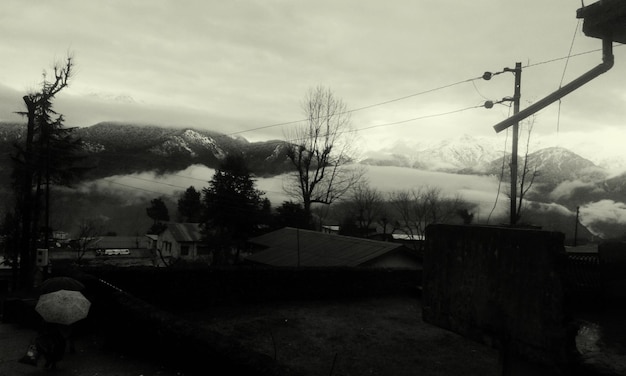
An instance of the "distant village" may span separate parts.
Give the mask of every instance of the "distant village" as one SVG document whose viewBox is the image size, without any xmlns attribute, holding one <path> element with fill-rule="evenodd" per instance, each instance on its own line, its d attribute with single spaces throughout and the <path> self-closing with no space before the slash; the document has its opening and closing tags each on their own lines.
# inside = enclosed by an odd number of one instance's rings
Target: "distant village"
<svg viewBox="0 0 626 376">
<path fill-rule="evenodd" d="M 255 264 L 271 266 L 298 266 L 307 267 L 334 266 L 400 268 L 417 269 L 421 264 L 421 250 L 423 238 L 417 235 L 372 233 L 369 238 L 361 238 L 339 235 L 340 226 L 336 225 L 322 226 L 322 231 L 317 231 L 286 227 L 249 239 L 244 253 L 233 249 L 226 257 L 225 264 Z M 103 265 L 123 267 L 136 266 L 168 267 L 176 265 L 193 264 L 215 265 L 214 255 L 211 248 L 202 235 L 200 223 L 168 223 L 160 234 L 149 234 L 134 236 L 97 236 L 81 239 L 71 239 L 67 232 L 53 231 L 50 250 L 39 249 L 36 262 L 39 267 L 54 268 L 57 263 L 65 265 L 69 262 L 92 266 Z M 2 267 L 10 268 L 8 259 L 2 259 L 7 261 Z"/>
</svg>

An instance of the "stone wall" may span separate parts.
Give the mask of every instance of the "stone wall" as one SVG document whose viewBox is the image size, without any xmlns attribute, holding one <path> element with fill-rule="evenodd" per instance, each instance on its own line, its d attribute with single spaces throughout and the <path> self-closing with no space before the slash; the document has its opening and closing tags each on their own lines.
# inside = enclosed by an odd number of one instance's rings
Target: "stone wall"
<svg viewBox="0 0 626 376">
<path fill-rule="evenodd" d="M 547 364 L 564 362 L 567 356 L 566 320 L 563 302 L 563 289 L 559 273 L 565 260 L 564 237 L 562 233 L 528 229 L 517 229 L 498 227 L 476 226 L 432 225 L 427 228 L 423 276 L 423 320 L 492 346 L 501 347 L 506 344 L 507 351 L 511 351 L 526 359 Z"/>
</svg>

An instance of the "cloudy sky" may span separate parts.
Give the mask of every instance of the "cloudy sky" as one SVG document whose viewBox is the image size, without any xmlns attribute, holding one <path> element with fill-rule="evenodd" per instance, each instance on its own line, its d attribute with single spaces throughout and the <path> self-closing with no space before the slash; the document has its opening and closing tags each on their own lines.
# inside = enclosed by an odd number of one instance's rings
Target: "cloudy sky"
<svg viewBox="0 0 626 376">
<path fill-rule="evenodd" d="M 400 141 L 437 140 L 466 134 L 502 138 L 505 132 L 496 135 L 492 127 L 509 115 L 511 108 L 500 104 L 491 109 L 477 108 L 487 99 L 496 101 L 513 95 L 514 74 L 504 73 L 486 81 L 478 79 L 485 71 L 498 72 L 522 62 L 522 108 L 557 89 L 601 62 L 600 40 L 584 36 L 576 16 L 581 0 L 459 0 L 313 1 L 275 0 L 253 1 L 95 1 L 77 0 L 33 1 L 3 0 L 0 6 L 0 51 L 0 120 L 16 120 L 13 111 L 22 110 L 21 95 L 38 87 L 42 71 L 72 53 L 77 68 L 70 87 L 58 96 L 55 108 L 65 115 L 67 126 L 87 126 L 102 121 L 121 121 L 198 127 L 240 134 L 252 141 L 281 138 L 289 125 L 271 126 L 302 119 L 301 101 L 308 89 L 319 84 L 329 87 L 352 109 L 353 124 L 366 148 L 380 147 Z M 619 154 L 626 135 L 626 47 L 615 46 L 615 68 L 538 114 L 534 132 L 535 139 L 569 146 L 576 145 L 588 155 L 597 152 Z"/>
</svg>

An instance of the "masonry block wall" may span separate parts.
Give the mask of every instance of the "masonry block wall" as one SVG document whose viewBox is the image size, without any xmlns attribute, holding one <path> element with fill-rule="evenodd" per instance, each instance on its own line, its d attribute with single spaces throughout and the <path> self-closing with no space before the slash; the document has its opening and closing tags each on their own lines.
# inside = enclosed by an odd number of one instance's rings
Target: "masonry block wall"
<svg viewBox="0 0 626 376">
<path fill-rule="evenodd" d="M 563 233 L 537 230 L 479 226 L 432 225 L 427 228 L 423 276 L 423 320 L 489 345 L 500 348 L 505 342 L 511 351 L 530 360 L 548 364 L 565 360 L 567 348 L 563 290 L 559 272 L 565 257 Z"/>
</svg>

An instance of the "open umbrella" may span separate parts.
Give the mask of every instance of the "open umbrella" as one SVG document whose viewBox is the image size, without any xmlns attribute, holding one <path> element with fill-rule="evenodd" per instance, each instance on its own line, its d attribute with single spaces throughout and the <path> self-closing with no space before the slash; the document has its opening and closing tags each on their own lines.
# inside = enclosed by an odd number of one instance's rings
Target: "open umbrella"
<svg viewBox="0 0 626 376">
<path fill-rule="evenodd" d="M 44 294 L 61 290 L 81 291 L 85 291 L 85 285 L 79 281 L 73 278 L 64 276 L 54 277 L 46 279 L 39 287 L 39 293 Z"/>
<path fill-rule="evenodd" d="M 44 294 L 40 296 L 35 309 L 42 317 L 47 322 L 65 325 L 69 325 L 86 317 L 89 311 L 91 303 L 80 291 L 60 290 L 53 292 Z"/>
</svg>

